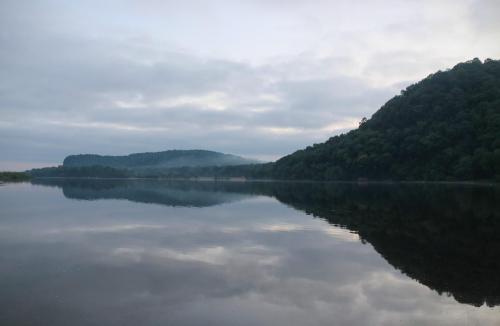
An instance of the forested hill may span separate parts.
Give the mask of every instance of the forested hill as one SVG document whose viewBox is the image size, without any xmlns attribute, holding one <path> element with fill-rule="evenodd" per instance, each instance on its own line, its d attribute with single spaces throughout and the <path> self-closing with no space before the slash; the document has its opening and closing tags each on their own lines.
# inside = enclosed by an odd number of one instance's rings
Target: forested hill
<svg viewBox="0 0 500 326">
<path fill-rule="evenodd" d="M 333 137 L 324 143 L 311 146 L 282 158 L 275 163 L 273 169 L 273 177 L 287 179 L 354 180 L 362 178 L 381 180 L 387 179 L 400 180 L 472 180 L 493 179 L 500 180 L 500 61 L 487 59 L 484 63 L 477 59 L 456 65 L 450 70 L 438 72 L 411 86 L 390 100 L 369 119 L 362 122 L 359 128 L 342 135 Z"/>
<path fill-rule="evenodd" d="M 132 169 L 137 168 L 164 168 L 187 167 L 216 166 L 238 165 L 256 163 L 256 161 L 233 155 L 204 150 L 168 150 L 168 151 L 132 154 L 124 156 L 104 156 L 92 154 L 71 155 L 65 158 L 63 164 L 64 167 L 84 167 L 97 166 Z"/>
</svg>

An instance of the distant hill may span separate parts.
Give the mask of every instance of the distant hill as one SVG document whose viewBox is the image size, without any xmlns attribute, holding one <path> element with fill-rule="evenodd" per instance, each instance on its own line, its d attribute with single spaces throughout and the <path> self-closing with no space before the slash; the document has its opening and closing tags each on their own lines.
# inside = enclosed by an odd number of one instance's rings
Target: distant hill
<svg viewBox="0 0 500 326">
<path fill-rule="evenodd" d="M 65 158 L 63 164 L 64 167 L 80 167 L 101 166 L 115 168 L 138 169 L 164 169 L 182 167 L 224 166 L 239 165 L 259 163 L 256 161 L 233 155 L 204 150 L 169 150 L 160 152 L 137 153 L 124 156 L 104 156 L 93 154 L 89 154 L 71 155 Z"/>
<path fill-rule="evenodd" d="M 274 164 L 272 174 L 274 178 L 286 179 L 355 180 L 361 178 L 380 180 L 388 179 L 399 180 L 465 180 L 500 179 L 500 61 L 487 59 L 483 64 L 478 58 L 458 65 L 449 70 L 438 72 L 411 86 L 390 100 L 368 120 L 363 119 L 358 129 L 331 138 L 324 143 L 314 145 L 284 157 Z"/>
</svg>

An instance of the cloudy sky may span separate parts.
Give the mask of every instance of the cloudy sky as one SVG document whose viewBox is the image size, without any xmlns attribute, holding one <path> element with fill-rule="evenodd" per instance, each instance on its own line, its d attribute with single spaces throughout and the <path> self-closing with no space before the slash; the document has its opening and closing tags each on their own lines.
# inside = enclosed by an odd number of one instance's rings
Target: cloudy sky
<svg viewBox="0 0 500 326">
<path fill-rule="evenodd" d="M 59 164 L 66 155 L 78 153 L 120 154 L 171 149 L 209 149 L 265 160 L 270 160 L 356 127 L 361 117 L 368 117 L 401 89 L 433 72 L 473 58 L 500 58 L 500 1 L 492 0 L 392 0 L 348 1 L 320 0 L 178 1 L 142 0 L 78 1 L 46 0 L 38 1 L 0 0 L 0 169 L 20 170 L 33 167 Z"/>
</svg>

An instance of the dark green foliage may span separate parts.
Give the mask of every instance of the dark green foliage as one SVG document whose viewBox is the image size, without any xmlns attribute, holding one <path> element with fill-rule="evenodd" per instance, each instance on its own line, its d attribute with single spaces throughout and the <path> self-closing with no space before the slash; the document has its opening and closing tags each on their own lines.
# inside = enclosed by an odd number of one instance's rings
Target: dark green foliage
<svg viewBox="0 0 500 326">
<path fill-rule="evenodd" d="M 358 129 L 339 136 L 332 137 L 326 142 L 300 150 L 277 161 L 272 174 L 278 179 L 355 180 L 361 178 L 380 180 L 388 179 L 397 180 L 500 180 L 500 61 L 486 60 L 483 64 L 479 59 L 474 60 L 456 65 L 453 69 L 443 72 L 438 72 L 411 86 L 389 101 L 368 120 L 363 120 Z"/>
<path fill-rule="evenodd" d="M 214 178 L 218 179 L 243 177 L 253 179 L 271 178 L 272 167 L 272 163 L 268 163 L 264 164 L 251 164 L 243 165 L 221 166 L 193 167 L 180 167 L 164 169 L 147 169 L 136 171 L 134 175 L 137 177 L 150 177 L 173 178 L 171 179 L 180 178 Z"/>
<path fill-rule="evenodd" d="M 124 156 L 104 156 L 92 154 L 88 154 L 72 155 L 65 158 L 62 166 L 69 167 L 94 166 L 98 165 L 119 168 L 131 168 L 135 169 L 158 168 L 190 167 L 209 166 L 219 166 L 236 165 L 256 163 L 255 161 L 243 158 L 238 156 L 203 150 L 168 150 L 170 151 L 143 153 L 137 153 Z"/>
<path fill-rule="evenodd" d="M 7 182 L 16 182 L 29 180 L 30 178 L 29 174 L 28 174 L 24 172 L 0 172 L 0 181 Z"/>
<path fill-rule="evenodd" d="M 71 167 L 60 166 L 58 167 L 53 167 L 38 169 L 34 169 L 27 172 L 34 178 L 42 177 L 61 178 L 90 178 L 88 177 L 97 178 L 125 178 L 133 176 L 130 172 L 126 170 L 122 170 L 109 167 L 99 166 Z"/>
<path fill-rule="evenodd" d="M 93 166 L 73 167 L 63 166 L 29 170 L 28 173 L 35 178 L 137 178 L 166 178 L 170 179 L 199 178 L 211 178 L 220 179 L 244 177 L 253 179 L 266 178 L 271 178 L 272 164 L 268 163 L 266 164 L 252 164 L 246 165 L 224 166 L 192 167 L 160 168 L 127 169 L 102 166 Z"/>
</svg>

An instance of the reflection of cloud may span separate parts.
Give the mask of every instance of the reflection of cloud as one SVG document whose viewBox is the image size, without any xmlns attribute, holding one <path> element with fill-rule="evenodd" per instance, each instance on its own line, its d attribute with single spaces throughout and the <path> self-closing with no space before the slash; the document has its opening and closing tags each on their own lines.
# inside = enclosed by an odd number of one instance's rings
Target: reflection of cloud
<svg viewBox="0 0 500 326">
<path fill-rule="evenodd" d="M 325 229 L 324 227 L 324 232 L 329 235 L 333 236 L 336 238 L 341 239 L 347 241 L 359 241 L 360 239 L 358 234 L 354 233 L 353 232 L 343 228 L 337 227 L 326 227 Z"/>
<path fill-rule="evenodd" d="M 193 248 L 189 250 L 177 250 L 166 248 L 160 248 L 120 247 L 112 250 L 111 255 L 138 262 L 143 260 L 147 261 L 153 259 L 160 261 L 167 261 L 171 260 L 189 262 L 194 262 L 207 264 L 220 265 L 229 264 L 234 260 L 251 261 L 257 265 L 271 265 L 275 264 L 279 261 L 279 257 L 275 256 L 269 254 L 269 250 L 261 246 L 227 248 L 221 246 L 207 247 Z"/>
<path fill-rule="evenodd" d="M 134 260 L 139 261 L 143 255 L 150 257 L 155 257 L 161 259 L 167 259 L 183 261 L 192 261 L 220 265 L 227 261 L 228 255 L 227 250 L 219 245 L 218 247 L 200 248 L 196 250 L 186 251 L 180 251 L 164 248 L 149 249 L 139 248 L 116 248 L 112 253 L 116 255 L 128 258 L 132 258 Z"/>
<path fill-rule="evenodd" d="M 290 224 L 274 224 L 272 225 L 265 225 L 260 228 L 265 231 L 280 232 L 301 231 L 308 229 L 302 225 Z"/>
<path fill-rule="evenodd" d="M 117 225 L 91 226 L 84 226 L 64 228 L 58 228 L 47 230 L 46 234 L 76 233 L 110 233 L 121 232 L 136 231 L 156 229 L 162 229 L 168 227 L 164 225 L 131 224 L 119 224 Z"/>
<path fill-rule="evenodd" d="M 244 231 L 244 229 L 237 227 L 221 227 L 220 230 L 220 232 L 224 233 L 235 234 L 240 233 Z"/>
<path fill-rule="evenodd" d="M 294 232 L 298 231 L 315 232 L 325 233 L 326 234 L 332 236 L 337 239 L 345 241 L 352 241 L 356 242 L 360 240 L 359 235 L 347 229 L 339 227 L 332 226 L 324 227 L 326 226 L 317 227 L 294 224 L 290 224 L 285 223 L 281 224 L 272 224 L 264 225 L 257 229 L 265 231 L 278 232 Z"/>
</svg>

